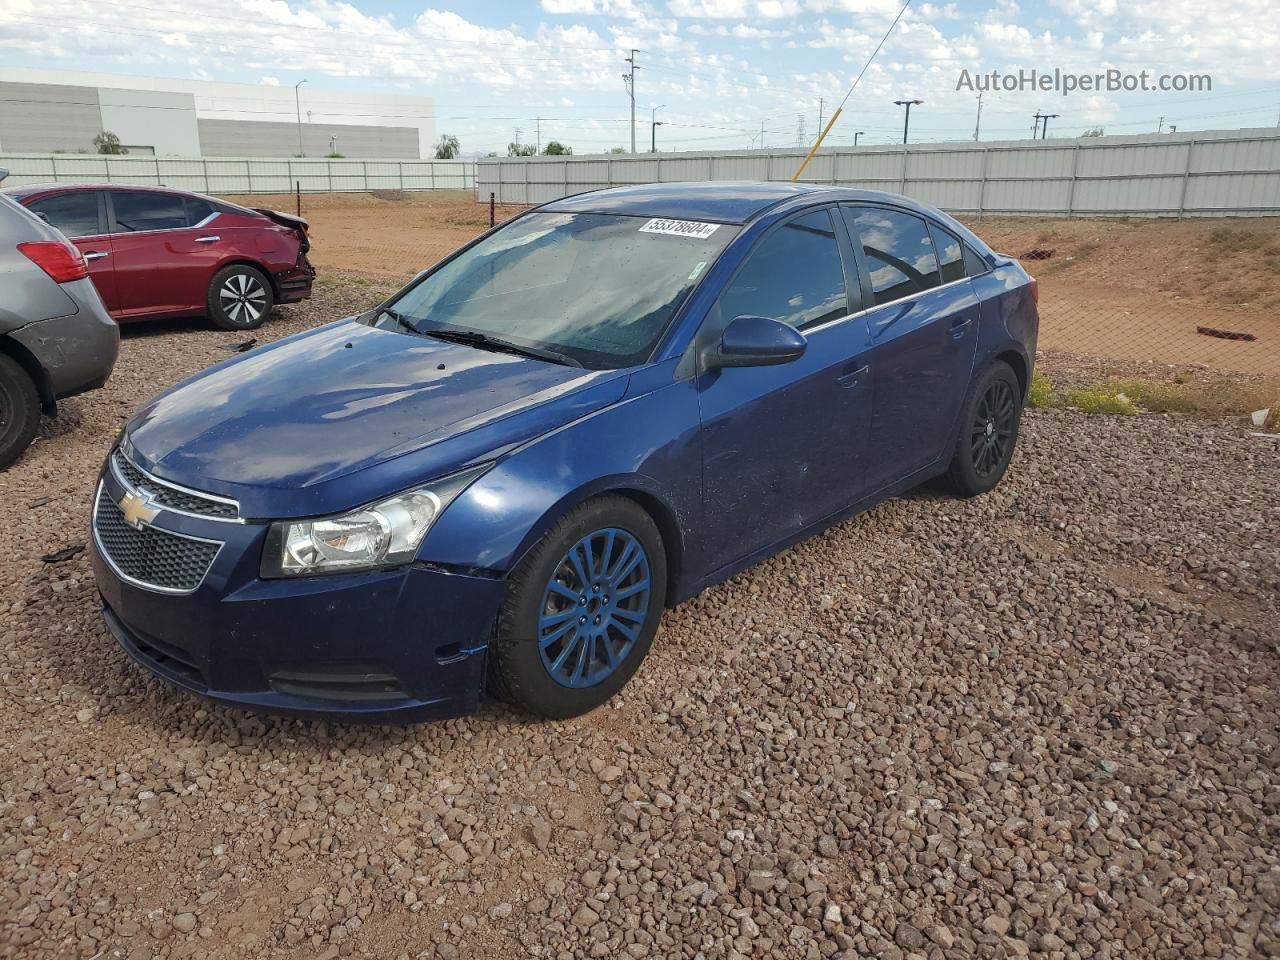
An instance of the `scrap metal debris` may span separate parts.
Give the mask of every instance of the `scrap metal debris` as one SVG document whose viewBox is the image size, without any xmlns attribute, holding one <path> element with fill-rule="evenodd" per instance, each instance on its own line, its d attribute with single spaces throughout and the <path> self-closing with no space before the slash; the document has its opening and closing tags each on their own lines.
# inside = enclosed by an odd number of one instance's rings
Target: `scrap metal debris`
<svg viewBox="0 0 1280 960">
<path fill-rule="evenodd" d="M 1056 249 L 1033 249 L 1023 254 L 1020 259 L 1025 260 L 1046 260 L 1051 258 L 1056 254 Z"/>
<path fill-rule="evenodd" d="M 1257 340 L 1256 335 L 1246 332 L 1229 331 L 1203 326 L 1196 326 L 1197 333 L 1203 335 L 1223 339 L 1232 340 L 1247 341 L 1251 342 Z"/>
<path fill-rule="evenodd" d="M 247 340 L 239 342 L 224 345 L 224 348 L 233 352 L 241 353 L 246 352 L 254 347 L 258 339 L 254 337 Z"/>
<path fill-rule="evenodd" d="M 42 556 L 43 562 L 51 564 L 64 562 L 72 558 L 85 549 L 85 543 L 79 542 L 68 546 L 47 555 Z"/>
</svg>

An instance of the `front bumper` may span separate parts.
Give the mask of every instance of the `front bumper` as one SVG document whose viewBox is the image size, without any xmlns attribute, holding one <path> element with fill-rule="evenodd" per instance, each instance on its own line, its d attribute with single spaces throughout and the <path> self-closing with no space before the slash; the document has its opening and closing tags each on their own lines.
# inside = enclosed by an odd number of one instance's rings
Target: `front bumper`
<svg viewBox="0 0 1280 960">
<path fill-rule="evenodd" d="M 189 593 L 160 592 L 130 581 L 106 557 L 96 529 L 90 538 L 92 562 L 109 630 L 129 654 L 150 671 L 187 690 L 224 703 L 268 711 L 406 721 L 463 714 L 477 708 L 484 685 L 485 652 L 505 588 L 502 580 L 453 573 L 420 565 L 388 571 L 298 579 L 262 580 L 257 575 L 266 525 L 224 522 L 163 510 L 150 523 L 157 530 L 223 542 L 201 583 Z M 119 499 L 124 490 L 109 470 L 103 475 L 103 495 Z"/>
</svg>

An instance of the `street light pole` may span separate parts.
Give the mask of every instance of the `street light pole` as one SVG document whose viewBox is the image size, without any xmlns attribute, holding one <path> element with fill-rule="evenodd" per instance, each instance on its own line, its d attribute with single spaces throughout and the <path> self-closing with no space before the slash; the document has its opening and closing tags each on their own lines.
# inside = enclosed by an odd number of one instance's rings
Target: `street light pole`
<svg viewBox="0 0 1280 960">
<path fill-rule="evenodd" d="M 894 101 L 895 105 L 903 106 L 907 109 L 905 111 L 903 141 L 904 145 L 908 142 L 908 138 L 910 111 L 913 105 L 921 105 L 924 101 L 917 99 L 912 100 L 898 100 Z"/>
<path fill-rule="evenodd" d="M 300 94 L 299 90 L 300 86 L 308 81 L 305 79 L 298 81 L 295 85 L 295 99 L 297 126 L 299 157 L 304 156 L 301 118 L 300 103 Z"/>
<path fill-rule="evenodd" d="M 656 153 L 656 126 L 663 125 L 663 122 L 656 121 L 656 110 L 664 108 L 666 105 L 659 105 L 651 109 L 651 153 Z"/>
<path fill-rule="evenodd" d="M 1048 120 L 1052 118 L 1057 118 L 1061 115 L 1053 114 L 1042 115 L 1043 124 L 1041 130 L 1041 139 L 1045 139 L 1047 135 L 1047 130 Z"/>
<path fill-rule="evenodd" d="M 864 131 L 855 131 L 855 137 L 853 146 L 855 147 L 858 145 L 858 141 L 861 135 L 865 133 Z"/>
</svg>

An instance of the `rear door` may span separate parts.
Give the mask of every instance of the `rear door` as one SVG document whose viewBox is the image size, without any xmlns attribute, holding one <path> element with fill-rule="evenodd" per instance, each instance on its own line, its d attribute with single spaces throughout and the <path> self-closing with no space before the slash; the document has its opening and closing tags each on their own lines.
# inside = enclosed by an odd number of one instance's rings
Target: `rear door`
<svg viewBox="0 0 1280 960">
<path fill-rule="evenodd" d="M 877 491 L 934 463 L 949 452 L 977 348 L 979 302 L 964 271 L 963 247 L 959 240 L 937 228 L 945 269 L 945 277 L 929 221 L 917 214 L 886 206 L 851 204 L 841 206 L 858 257 L 861 276 L 875 303 L 866 315 L 871 341 L 869 356 L 873 397 L 869 454 L 871 487 Z"/>
<path fill-rule="evenodd" d="M 115 270 L 122 315 L 130 317 L 204 313 L 209 281 L 223 255 L 220 248 L 221 239 L 212 228 L 216 215 L 206 200 L 163 191 L 105 190 Z"/>
<path fill-rule="evenodd" d="M 106 220 L 105 201 L 100 190 L 74 190 L 39 197 L 25 204 L 27 208 L 63 233 L 82 253 L 88 265 L 90 276 L 104 304 L 114 317 L 120 313 L 119 296 Z"/>
</svg>

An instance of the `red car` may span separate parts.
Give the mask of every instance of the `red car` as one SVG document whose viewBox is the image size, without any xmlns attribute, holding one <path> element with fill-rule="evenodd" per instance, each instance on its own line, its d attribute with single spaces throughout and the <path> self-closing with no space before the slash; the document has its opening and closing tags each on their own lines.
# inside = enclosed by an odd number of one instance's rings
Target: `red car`
<svg viewBox="0 0 1280 960">
<path fill-rule="evenodd" d="M 264 209 L 251 209 L 207 196 L 162 188 L 104 184 L 57 184 L 9 188 L 4 192 L 65 234 L 85 257 L 93 281 L 112 317 L 118 322 L 165 317 L 204 316 L 222 329 L 245 330 L 256 328 L 265 320 L 274 304 L 309 298 L 315 273 L 308 259 L 308 223 L 299 217 Z"/>
</svg>

